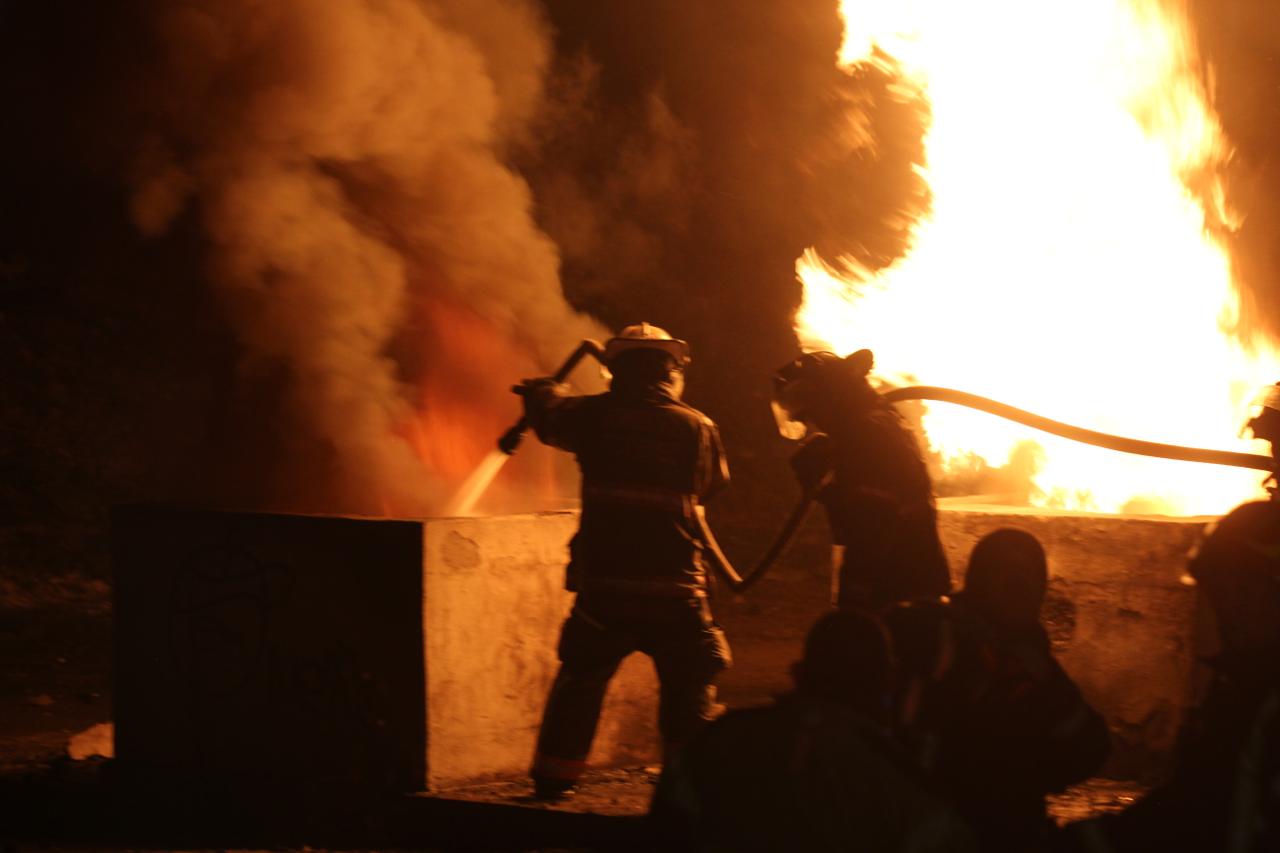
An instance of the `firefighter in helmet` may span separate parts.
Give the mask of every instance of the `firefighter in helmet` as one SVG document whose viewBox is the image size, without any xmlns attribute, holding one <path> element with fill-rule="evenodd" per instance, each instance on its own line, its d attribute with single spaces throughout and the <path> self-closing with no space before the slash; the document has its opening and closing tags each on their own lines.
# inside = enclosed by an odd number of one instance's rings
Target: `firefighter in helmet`
<svg viewBox="0 0 1280 853">
<path fill-rule="evenodd" d="M 894 601 L 944 596 L 950 588 L 949 570 L 937 531 L 936 507 L 929 476 L 914 434 L 892 405 L 884 401 L 867 379 L 874 360 L 871 351 L 863 349 L 843 358 L 829 352 L 805 353 L 776 372 L 774 408 L 783 436 L 803 440 L 791 463 L 803 488 L 814 492 L 827 509 L 834 542 L 844 550 L 837 572 L 837 605 L 882 607 Z"/>
<path fill-rule="evenodd" d="M 1200 625 L 1202 649 L 1216 653 L 1200 660 L 1209 667 L 1209 676 L 1182 729 L 1174 765 L 1167 780 L 1123 813 L 1100 817 L 1068 828 L 1085 849 L 1118 853 L 1159 850 L 1244 851 L 1251 853 L 1280 850 L 1280 670 L 1275 663 L 1280 659 L 1280 502 L 1255 500 L 1238 506 L 1212 526 L 1187 567 L 1207 612 Z"/>
<path fill-rule="evenodd" d="M 1273 498 L 1280 497 L 1280 486 L 1277 482 L 1277 478 L 1280 474 L 1280 382 L 1265 391 L 1258 401 L 1258 414 L 1245 425 L 1255 438 L 1269 442 L 1275 465 L 1266 485 Z"/>
<path fill-rule="evenodd" d="M 683 743 L 718 710 L 713 680 L 731 661 L 724 634 L 711 618 L 697 516 L 701 503 L 728 483 L 728 470 L 716 424 L 680 400 L 689 346 L 656 326 L 642 323 L 626 327 L 606 344 L 602 358 L 611 375 L 609 391 L 593 396 L 570 396 L 551 379 L 528 380 L 523 389 L 526 414 L 540 441 L 575 454 L 582 474 L 582 507 L 579 528 L 571 543 L 566 587 L 577 595 L 557 646 L 561 665 L 546 703 L 531 774 L 538 797 L 555 798 L 570 792 L 583 771 L 607 686 L 622 660 L 636 650 L 652 657 L 661 685 L 658 727 L 668 750 Z"/>
</svg>

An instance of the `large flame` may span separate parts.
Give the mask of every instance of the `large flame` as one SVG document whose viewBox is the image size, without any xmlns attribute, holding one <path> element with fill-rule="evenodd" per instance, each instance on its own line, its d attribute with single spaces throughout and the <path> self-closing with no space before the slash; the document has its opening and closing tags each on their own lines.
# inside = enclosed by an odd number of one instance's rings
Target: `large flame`
<svg viewBox="0 0 1280 853">
<path fill-rule="evenodd" d="M 844 0 L 845 39 L 839 60 L 844 67 L 873 62 L 897 74 L 907 95 L 925 100 L 930 114 L 923 172 L 934 196 L 930 212 L 915 223 L 907 256 L 874 273 L 846 258 L 827 263 L 810 251 L 796 265 L 806 293 L 796 324 L 805 349 L 873 349 L 885 379 L 956 387 L 1090 428 L 1172 443 L 1259 451 L 1238 434 L 1255 392 L 1280 376 L 1273 355 L 1246 351 L 1233 334 L 1238 306 L 1226 251 L 1212 233 L 1231 226 L 1215 171 L 1231 154 L 1202 82 L 1184 8 L 1151 0 L 1080 0 L 1034 3 L 1018 0 Z M 1033 437 L 1043 448 L 1031 502 L 1074 509 L 1179 513 L 1217 513 L 1259 493 L 1259 472 L 1132 457 L 1052 438 L 973 412 L 936 403 L 923 421 L 931 447 L 952 464 L 980 455 L 991 466 L 1004 466 L 1020 443 Z"/>
</svg>

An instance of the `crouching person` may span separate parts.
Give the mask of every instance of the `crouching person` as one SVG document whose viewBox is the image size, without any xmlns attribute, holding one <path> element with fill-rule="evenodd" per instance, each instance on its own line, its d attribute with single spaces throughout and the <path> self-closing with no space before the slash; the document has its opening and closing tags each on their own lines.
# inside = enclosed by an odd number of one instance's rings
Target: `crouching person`
<svg viewBox="0 0 1280 853">
<path fill-rule="evenodd" d="M 973 849 L 971 835 L 953 811 L 927 790 L 919 770 L 890 737 L 892 659 L 888 635 L 877 617 L 852 609 L 828 613 L 814 625 L 806 641 L 803 659 L 793 667 L 795 690 L 769 707 L 731 711 L 707 727 L 664 771 L 655 795 L 650 818 L 662 849 L 757 851 L 963 851 Z"/>
</svg>

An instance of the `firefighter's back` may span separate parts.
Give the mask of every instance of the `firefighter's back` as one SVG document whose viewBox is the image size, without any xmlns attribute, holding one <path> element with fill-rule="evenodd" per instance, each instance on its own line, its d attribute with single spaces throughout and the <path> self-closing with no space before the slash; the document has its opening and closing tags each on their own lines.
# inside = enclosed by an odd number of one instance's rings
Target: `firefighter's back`
<svg viewBox="0 0 1280 853">
<path fill-rule="evenodd" d="M 694 515 L 698 503 L 723 475 L 719 444 L 713 423 L 701 413 L 677 401 L 658 394 L 634 394 L 611 392 L 580 400 L 580 438 L 575 449 L 582 472 L 582 521 L 572 545 L 572 571 L 584 588 L 608 587 L 621 592 L 656 592 L 663 585 L 702 587 L 703 572 Z"/>
</svg>

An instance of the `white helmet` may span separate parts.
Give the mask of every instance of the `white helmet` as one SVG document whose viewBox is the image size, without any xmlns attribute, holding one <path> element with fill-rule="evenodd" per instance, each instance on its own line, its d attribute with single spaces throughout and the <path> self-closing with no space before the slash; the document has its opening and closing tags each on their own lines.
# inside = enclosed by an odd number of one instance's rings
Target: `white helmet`
<svg viewBox="0 0 1280 853">
<path fill-rule="evenodd" d="M 623 352 L 636 349 L 657 349 L 670 355 L 682 367 L 688 364 L 690 360 L 688 342 L 673 338 L 665 329 L 643 322 L 624 327 L 618 335 L 610 339 L 604 348 L 603 361 L 607 365 L 618 355 Z"/>
<path fill-rule="evenodd" d="M 1280 459 L 1280 382 L 1265 389 L 1255 400 L 1251 407 L 1251 417 L 1245 424 L 1241 431 L 1250 430 L 1255 438 L 1272 442 L 1273 453 Z"/>
</svg>

